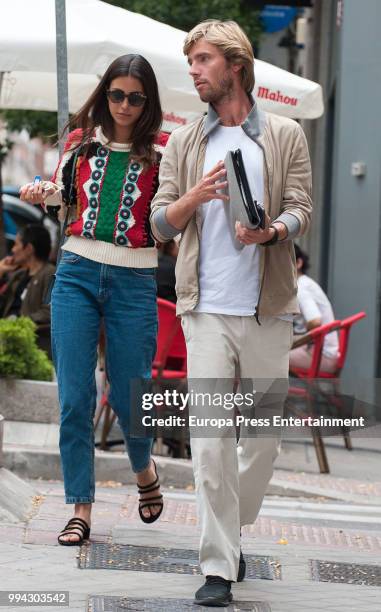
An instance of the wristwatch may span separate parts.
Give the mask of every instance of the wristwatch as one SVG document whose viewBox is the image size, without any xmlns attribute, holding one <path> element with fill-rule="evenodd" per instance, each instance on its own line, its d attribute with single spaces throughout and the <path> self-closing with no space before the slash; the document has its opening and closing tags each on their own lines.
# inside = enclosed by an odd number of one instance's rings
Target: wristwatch
<svg viewBox="0 0 381 612">
<path fill-rule="evenodd" d="M 272 238 L 269 240 L 263 243 L 261 243 L 261 246 L 270 246 L 277 243 L 278 242 L 279 234 L 279 230 L 272 224 L 271 223 L 269 227 L 273 229 L 274 230 L 274 234 Z"/>
</svg>

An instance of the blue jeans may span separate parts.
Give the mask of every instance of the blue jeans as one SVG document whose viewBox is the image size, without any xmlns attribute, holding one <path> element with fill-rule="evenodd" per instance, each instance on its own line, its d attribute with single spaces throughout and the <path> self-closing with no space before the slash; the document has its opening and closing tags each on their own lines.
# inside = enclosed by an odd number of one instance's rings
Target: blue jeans
<svg viewBox="0 0 381 612">
<path fill-rule="evenodd" d="M 151 378 L 151 366 L 156 351 L 157 317 L 155 269 L 151 268 L 130 268 L 101 264 L 67 251 L 63 251 L 52 294 L 51 308 L 52 324 L 52 353 L 57 376 L 61 412 L 60 447 L 65 489 L 66 503 L 90 503 L 94 501 L 95 484 L 94 473 L 94 435 L 93 420 L 96 402 L 96 390 L 95 373 L 100 326 L 103 319 L 106 339 L 106 370 L 110 385 L 109 399 L 123 432 L 133 472 L 140 472 L 149 466 L 153 438 L 133 436 L 130 431 L 131 412 L 140 410 L 141 406 L 131 406 L 130 393 L 131 379 Z"/>
</svg>

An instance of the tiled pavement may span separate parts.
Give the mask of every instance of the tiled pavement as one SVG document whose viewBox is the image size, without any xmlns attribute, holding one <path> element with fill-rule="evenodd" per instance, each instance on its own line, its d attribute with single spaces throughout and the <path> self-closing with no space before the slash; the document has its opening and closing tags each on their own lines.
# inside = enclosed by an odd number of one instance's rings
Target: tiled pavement
<svg viewBox="0 0 381 612">
<path fill-rule="evenodd" d="M 311 580 L 309 560 L 316 559 L 375 565 L 381 560 L 381 525 L 361 524 L 360 528 L 339 516 L 341 523 L 323 521 L 298 518 L 282 517 L 282 501 L 279 502 L 279 517 L 268 517 L 265 510 L 254 526 L 243 529 L 243 551 L 252 554 L 273 556 L 280 561 L 282 568 L 282 581 L 248 580 L 233 586 L 235 599 L 269 603 L 272 612 L 304 612 L 308 611 L 343 612 L 381 612 L 381 587 L 375 587 L 317 582 Z M 151 597 L 192 599 L 195 590 L 201 583 L 199 576 L 100 570 L 78 570 L 76 559 L 79 549 L 56 546 L 57 532 L 62 528 L 70 513 L 62 501 L 62 483 L 34 482 L 41 496 L 36 497 L 28 521 L 24 524 L 0 525 L 0 564 L 1 588 L 9 590 L 26 589 L 40 590 L 59 589 L 70 591 L 70 611 L 85 612 L 87 598 L 90 594 L 138 597 Z M 137 499 L 133 488 L 110 483 L 97 487 L 97 500 L 93 512 L 92 541 L 139 545 L 197 549 L 198 534 L 194 497 L 192 491 L 165 490 L 166 504 L 162 517 L 155 525 L 145 526 L 140 522 L 137 512 Z M 318 480 L 318 485 L 329 480 L 331 489 L 337 485 L 357 494 L 362 490 L 360 481 L 344 483 L 328 476 Z M 305 477 L 283 473 L 283 478 Z M 364 502 L 370 493 L 363 488 Z M 158 602 L 157 612 L 165 612 L 162 608 Z M 25 612 L 32 608 L 16 608 Z M 48 607 L 53 611 L 65 609 Z M 320 499 L 322 509 L 326 502 Z"/>
<path fill-rule="evenodd" d="M 276 478 L 285 482 L 297 484 L 305 484 L 309 486 L 315 486 L 328 491 L 332 491 L 357 494 L 366 497 L 377 496 L 381 496 L 381 481 L 377 482 L 365 482 L 353 479 L 335 477 L 328 475 L 315 474 L 307 473 L 291 472 L 284 470 L 276 470 Z"/>
</svg>

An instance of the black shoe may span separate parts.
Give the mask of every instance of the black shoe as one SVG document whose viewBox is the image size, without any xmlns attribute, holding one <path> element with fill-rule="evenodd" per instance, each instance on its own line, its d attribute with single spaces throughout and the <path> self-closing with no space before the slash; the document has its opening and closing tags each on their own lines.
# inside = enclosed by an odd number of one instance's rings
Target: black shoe
<svg viewBox="0 0 381 612">
<path fill-rule="evenodd" d="M 212 607 L 225 607 L 231 602 L 233 597 L 231 593 L 231 582 L 219 576 L 206 576 L 205 584 L 196 592 L 194 603 Z"/>
<path fill-rule="evenodd" d="M 237 582 L 240 582 L 244 580 L 246 572 L 246 564 L 245 560 L 243 556 L 242 550 L 240 550 L 239 569 L 238 568 Z"/>
</svg>

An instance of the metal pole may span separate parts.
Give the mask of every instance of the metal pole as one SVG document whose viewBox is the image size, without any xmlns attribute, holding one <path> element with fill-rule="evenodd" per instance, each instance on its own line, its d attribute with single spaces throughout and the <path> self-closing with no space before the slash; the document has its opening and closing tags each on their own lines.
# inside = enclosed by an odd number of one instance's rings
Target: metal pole
<svg viewBox="0 0 381 612">
<path fill-rule="evenodd" d="M 2 88 L 4 76 L 5 73 L 1 71 L 0 72 L 0 101 L 1 99 Z"/>
<path fill-rule="evenodd" d="M 64 141 L 64 135 L 61 136 L 63 129 L 69 118 L 68 89 L 68 77 L 67 54 L 66 23 L 66 13 L 65 6 L 66 0 L 55 0 L 56 28 L 56 52 L 57 74 L 57 98 L 58 104 L 57 108 L 58 114 L 57 120 L 59 139 L 59 152 L 62 156 Z"/>
<path fill-rule="evenodd" d="M 5 238 L 4 215 L 3 209 L 2 186 L 2 155 L 0 152 L 0 260 L 6 255 L 6 242 Z M 4 80 L 4 74 L 6 73 L 0 71 L 0 100 L 1 98 L 2 88 Z M 0 460 L 1 458 L 1 430 L 0 432 Z M 0 419 L 1 421 L 1 414 Z"/>
</svg>

